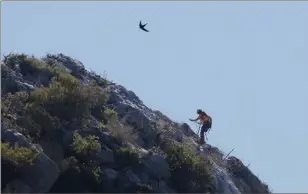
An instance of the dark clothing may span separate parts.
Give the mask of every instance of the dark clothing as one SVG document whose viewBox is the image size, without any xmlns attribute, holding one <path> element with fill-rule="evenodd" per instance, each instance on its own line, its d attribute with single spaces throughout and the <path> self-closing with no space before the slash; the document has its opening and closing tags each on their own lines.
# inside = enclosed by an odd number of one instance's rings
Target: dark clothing
<svg viewBox="0 0 308 194">
<path fill-rule="evenodd" d="M 210 128 L 209 124 L 203 124 L 201 128 L 201 133 L 199 134 L 203 134 L 207 132 Z"/>
<path fill-rule="evenodd" d="M 205 113 L 205 112 L 200 109 L 197 110 L 198 118 L 196 119 L 190 119 L 191 121 L 195 121 L 200 120 L 202 123 L 203 124 L 201 128 L 200 134 L 200 138 L 199 142 L 201 145 L 205 143 L 204 139 L 204 135 L 212 126 L 212 118 Z"/>
<path fill-rule="evenodd" d="M 204 138 L 204 134 L 210 129 L 210 124 L 208 123 L 204 124 L 203 124 L 201 128 L 200 135 L 201 140 L 200 138 L 200 144 L 204 144 L 205 142 Z"/>
<path fill-rule="evenodd" d="M 204 132 L 205 133 L 211 128 L 209 124 L 205 123 L 207 124 L 203 124 L 201 128 L 200 137 L 204 136 Z"/>
</svg>

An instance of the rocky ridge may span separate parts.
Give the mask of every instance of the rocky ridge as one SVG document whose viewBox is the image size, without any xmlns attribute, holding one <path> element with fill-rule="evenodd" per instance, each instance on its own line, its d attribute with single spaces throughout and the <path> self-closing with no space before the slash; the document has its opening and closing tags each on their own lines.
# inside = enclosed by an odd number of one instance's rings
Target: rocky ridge
<svg viewBox="0 0 308 194">
<path fill-rule="evenodd" d="M 185 123 L 180 124 L 173 121 L 158 111 L 153 110 L 144 105 L 135 93 L 126 89 L 122 86 L 111 82 L 93 72 L 87 71 L 82 63 L 63 54 L 49 55 L 39 59 L 21 54 L 8 54 L 4 59 L 1 65 L 1 92 L 2 96 L 1 117 L 1 144 L 2 176 L 2 192 L 141 192 L 163 193 L 176 192 L 243 193 L 251 192 L 258 193 L 270 193 L 268 186 L 258 179 L 240 160 L 233 156 L 227 157 L 217 148 L 210 145 L 202 152 L 197 151 L 196 140 L 197 136 L 189 126 Z"/>
</svg>

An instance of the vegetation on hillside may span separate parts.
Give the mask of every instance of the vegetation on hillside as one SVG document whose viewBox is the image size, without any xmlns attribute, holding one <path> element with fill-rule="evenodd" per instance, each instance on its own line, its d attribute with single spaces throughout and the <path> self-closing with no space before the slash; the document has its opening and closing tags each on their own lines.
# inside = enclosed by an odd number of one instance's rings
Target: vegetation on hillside
<svg viewBox="0 0 308 194">
<path fill-rule="evenodd" d="M 93 152 L 98 152 L 101 148 L 101 144 L 98 137 L 90 134 L 94 127 L 92 121 L 93 117 L 101 119 L 103 123 L 115 122 L 117 115 L 113 112 L 105 108 L 105 104 L 108 98 L 108 94 L 106 89 L 99 86 L 92 80 L 89 85 L 84 85 L 77 79 L 73 76 L 54 66 L 49 65 L 40 60 L 24 55 L 17 55 L 11 54 L 5 57 L 3 66 L 9 67 L 13 69 L 19 69 L 23 76 L 38 76 L 43 72 L 49 75 L 50 83 L 35 90 L 30 92 L 25 92 L 13 91 L 2 97 L 1 115 L 3 124 L 23 134 L 30 140 L 35 143 L 44 140 L 49 140 L 62 143 L 63 136 L 67 132 L 74 131 L 71 147 L 72 151 L 66 153 L 74 154 L 65 157 L 73 157 L 78 161 L 74 164 L 79 164 L 79 168 L 83 169 L 94 176 L 98 181 L 99 167 L 89 158 L 80 156 L 88 156 Z M 29 154 L 29 151 L 15 148 L 13 152 L 6 144 L 2 144 L 2 158 L 8 159 L 15 164 L 30 162 L 30 158 L 20 154 Z M 78 133 L 89 132 L 89 135 L 83 137 Z M 79 162 L 76 158 L 83 159 Z M 16 150 L 22 150 L 18 153 Z"/>
<path fill-rule="evenodd" d="M 6 84 L 6 94 L 1 96 L 1 121 L 3 126 L 21 133 L 31 142 L 38 144 L 42 141 L 54 142 L 62 146 L 65 152 L 63 163 L 67 164 L 67 168 L 60 176 L 50 192 L 141 192 L 156 192 L 149 184 L 139 183 L 119 191 L 116 185 L 111 184 L 105 179 L 108 175 L 104 172 L 105 168 L 118 170 L 120 174 L 128 170 L 137 171 L 143 167 L 144 156 L 128 145 L 136 143 L 139 134 L 136 126 L 130 125 L 119 118 L 119 113 L 108 106 L 109 93 L 107 87 L 107 78 L 87 79 L 86 83 L 79 80 L 83 76 L 76 71 L 69 71 L 57 61 L 57 56 L 49 54 L 42 60 L 22 54 L 10 54 L 5 56 L 1 67 L 2 79 Z M 216 192 L 215 183 L 210 162 L 197 155 L 193 149 L 186 145 L 179 145 L 170 143 L 160 150 L 164 152 L 166 161 L 170 168 L 170 178 L 165 182 L 178 192 L 193 192 L 197 193 Z M 35 164 L 38 154 L 27 148 L 16 145 L 11 146 L 6 142 L 1 142 L 1 160 L 6 163 L 4 177 L 11 172 L 19 172 L 10 175 L 9 180 L 17 179 L 20 174 L 21 170 Z M 37 89 L 31 90 L 20 90 L 20 84 L 13 80 L 17 74 L 22 76 L 22 79 L 31 80 Z M 114 164 L 105 164 L 96 160 L 105 152 L 111 153 L 109 157 L 114 157 Z M 105 132 L 111 135 L 106 139 L 102 138 Z M 121 179 L 116 178 L 116 182 L 121 186 Z M 8 180 L 1 182 L 6 184 Z"/>
<path fill-rule="evenodd" d="M 180 145 L 172 144 L 166 148 L 166 152 L 167 156 L 166 159 L 169 164 L 171 169 L 170 168 L 171 174 L 170 181 L 175 189 L 179 192 L 183 193 L 192 192 L 196 193 L 211 192 L 215 192 L 215 181 L 211 169 L 211 165 L 209 161 L 204 159 L 203 157 L 196 154 L 195 150 L 191 147 L 187 145 Z"/>
</svg>

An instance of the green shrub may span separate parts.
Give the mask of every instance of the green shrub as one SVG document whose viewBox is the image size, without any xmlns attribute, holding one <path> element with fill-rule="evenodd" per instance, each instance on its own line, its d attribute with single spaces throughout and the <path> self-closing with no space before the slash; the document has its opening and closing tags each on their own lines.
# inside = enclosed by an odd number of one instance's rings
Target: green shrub
<svg viewBox="0 0 308 194">
<path fill-rule="evenodd" d="M 184 192 L 182 193 L 189 192 L 214 192 L 215 189 L 214 184 L 214 178 L 211 171 L 210 164 L 202 157 L 197 155 L 192 147 L 187 145 L 169 145 L 166 151 L 167 156 L 166 160 L 170 166 L 171 172 L 170 180 L 175 189 L 179 192 Z"/>
<path fill-rule="evenodd" d="M 12 114 L 22 114 L 24 111 L 24 107 L 25 105 L 28 101 L 29 95 L 25 92 L 17 92 L 13 94 L 9 93 L 5 96 L 1 98 L 1 113 L 5 115 Z"/>
<path fill-rule="evenodd" d="M 91 135 L 84 138 L 75 131 L 73 135 L 73 140 L 72 147 L 74 151 L 78 154 L 87 155 L 92 152 L 97 152 L 101 150 L 101 145 L 99 141 L 97 140 L 99 139 L 97 136 L 93 136 Z"/>
<path fill-rule="evenodd" d="M 57 70 L 57 69 L 46 64 L 41 60 L 37 59 L 33 57 L 30 57 L 24 54 L 10 54 L 4 57 L 4 63 L 10 67 L 14 69 L 15 69 L 16 65 L 19 65 L 22 75 L 36 75 L 41 72 L 48 73 L 44 75 L 49 77 L 50 78 L 52 77 L 56 74 Z"/>
<path fill-rule="evenodd" d="M 2 158 L 10 163 L 11 163 L 18 168 L 21 168 L 25 166 L 32 165 L 35 163 L 39 156 L 38 154 L 33 152 L 31 149 L 25 147 L 21 147 L 17 145 L 19 144 L 14 144 L 14 146 L 10 146 L 9 143 L 2 143 L 1 141 L 1 156 Z"/>
<path fill-rule="evenodd" d="M 108 83 L 109 82 L 105 79 L 102 78 L 97 81 L 98 86 L 102 87 L 106 87 Z"/>
<path fill-rule="evenodd" d="M 34 140 L 38 140 L 40 137 L 42 130 L 41 126 L 32 119 L 30 115 L 26 115 L 22 117 L 19 117 L 16 121 L 17 125 L 24 129 L 23 134 L 28 137 L 28 136 L 34 139 Z"/>
<path fill-rule="evenodd" d="M 23 65 L 20 66 L 22 70 L 23 69 L 24 69 L 26 64 L 28 67 L 29 68 L 31 67 L 33 71 L 35 70 L 39 71 L 46 70 L 53 71 L 53 69 L 42 61 L 38 59 L 34 58 L 31 58 L 27 57 L 27 59 L 26 57 L 22 63 Z M 23 71 L 27 71 L 27 69 L 26 69 Z"/>
<path fill-rule="evenodd" d="M 104 193 L 104 186 L 102 180 L 102 174 L 103 174 L 101 169 L 95 162 L 91 161 L 83 163 L 77 160 L 73 155 L 68 158 L 64 161 L 69 164 L 68 168 L 65 172 L 61 174 L 49 192 L 58 193 L 86 193 L 84 192 L 91 193 Z"/>
<path fill-rule="evenodd" d="M 104 119 L 104 106 L 108 97 L 106 88 L 105 90 L 95 85 L 84 86 L 74 77 L 72 75 L 59 72 L 54 78 L 49 87 L 42 87 L 30 93 L 30 98 L 26 92 L 18 92 L 14 94 L 9 94 L 2 98 L 2 118 L 13 127 L 18 126 L 26 129 L 23 133 L 32 137 L 37 138 L 43 133 L 49 132 L 56 133 L 61 126 L 64 128 L 70 125 L 79 126 L 85 130 L 90 129 L 91 124 L 91 114 L 94 108 L 100 112 Z M 114 117 L 110 116 L 112 120 Z"/>
<path fill-rule="evenodd" d="M 18 131 L 22 133 L 27 136 L 33 137 L 34 139 L 39 138 L 42 132 L 54 132 L 60 127 L 60 122 L 58 118 L 52 116 L 43 108 L 37 103 L 29 103 L 29 97 L 28 93 L 24 92 L 17 92 L 13 94 L 8 94 L 2 98 L 2 104 L 1 109 L 3 122 L 9 127 L 15 128 Z"/>
<path fill-rule="evenodd" d="M 142 184 L 138 184 L 137 186 L 136 184 L 136 191 L 134 192 L 139 193 L 154 193 L 154 192 L 151 186 L 149 185 Z"/>
<path fill-rule="evenodd" d="M 74 90 L 75 89 L 81 85 L 78 79 L 77 79 L 73 76 L 67 73 L 59 73 L 56 78 L 56 81 L 60 83 L 63 87 L 69 90 L 70 89 Z"/>
<path fill-rule="evenodd" d="M 9 93 L 1 98 L 1 120 L 2 124 L 4 124 L 9 128 L 13 128 L 19 132 L 24 133 L 24 129 L 20 126 L 19 126 L 17 122 L 19 118 L 23 118 L 25 114 L 25 110 L 24 107 L 28 100 L 28 94 L 25 92 L 17 92 L 13 94 Z"/>
<path fill-rule="evenodd" d="M 101 122 L 101 123 L 98 124 L 97 128 L 102 129 L 106 128 L 106 125 Z"/>
<path fill-rule="evenodd" d="M 115 158 L 116 162 L 121 168 L 130 167 L 134 167 L 138 166 L 141 162 L 140 156 L 139 155 L 137 151 L 129 148 L 121 148 L 117 150 L 116 149 Z"/>
<path fill-rule="evenodd" d="M 89 160 L 91 161 L 89 161 L 85 163 L 81 163 L 79 164 L 81 173 L 86 177 L 83 178 L 90 180 L 91 183 L 92 181 L 92 184 L 98 186 L 95 184 L 100 184 L 102 180 L 102 177 L 103 173 L 101 169 L 97 164 L 95 161 Z"/>
<path fill-rule="evenodd" d="M 102 171 L 100 167 L 96 165 L 92 165 L 94 166 L 91 166 L 91 171 L 94 177 L 97 182 L 101 182 Z"/>
<path fill-rule="evenodd" d="M 92 116 L 105 121 L 104 125 L 108 123 L 108 119 L 110 119 L 110 123 L 116 123 L 116 113 L 108 110 L 104 112 L 104 107 L 108 99 L 107 88 L 104 89 L 98 86 L 97 83 L 91 82 L 87 85 L 80 84 L 80 81 L 73 76 L 57 69 L 55 66 L 49 65 L 38 59 L 22 54 L 11 54 L 6 56 L 4 61 L 8 67 L 14 68 L 19 65 L 23 74 L 25 75 L 45 71 L 52 72 L 53 78 L 48 86 L 49 87 L 43 87 L 31 92 L 29 96 L 25 93 L 8 94 L 6 98 L 2 98 L 2 117 L 9 126 L 16 127 L 21 132 L 20 130 L 24 129 L 23 134 L 36 138 L 38 138 L 47 132 L 61 132 L 57 129 L 66 129 L 77 126 L 85 130 L 90 130 L 92 125 Z"/>
<path fill-rule="evenodd" d="M 40 104 L 53 116 L 55 116 L 62 120 L 71 121 L 75 119 L 79 120 L 83 118 L 89 118 L 92 108 L 98 106 L 102 107 L 107 99 L 107 91 L 96 86 L 83 86 L 77 79 L 72 76 L 68 74 L 60 73 L 53 81 L 51 85 L 47 88 L 42 88 L 31 93 L 31 99 L 36 103 Z"/>
<path fill-rule="evenodd" d="M 31 137 L 38 138 L 42 132 L 54 132 L 60 125 L 60 121 L 56 118 L 51 116 L 47 111 L 37 104 L 31 103 L 27 103 L 28 99 L 28 94 L 25 92 L 17 92 L 13 95 L 9 93 L 6 97 L 2 98 L 2 107 L 1 105 L 2 113 L 2 118 L 4 122 L 9 127 L 15 128 L 18 131 L 22 133 L 26 136 L 30 135 Z"/>
<path fill-rule="evenodd" d="M 30 131 L 37 133 L 36 137 L 40 137 L 42 135 L 46 136 L 45 135 L 49 136 L 49 138 L 53 138 L 56 134 L 58 129 L 60 129 L 60 120 L 56 117 L 51 116 L 45 109 L 37 104 L 33 103 L 29 103 L 25 105 L 26 116 L 23 118 L 27 120 L 26 123 L 29 123 L 28 127 L 24 127 Z M 29 125 L 32 123 L 34 126 Z M 33 136 L 35 134 L 33 134 L 29 136 Z"/>
<path fill-rule="evenodd" d="M 23 54 L 17 54 L 11 53 L 5 56 L 4 57 L 3 63 L 4 62 L 8 67 L 9 65 L 9 67 L 14 69 L 16 66 L 17 65 L 22 63 L 27 57 L 27 55 Z"/>
<path fill-rule="evenodd" d="M 115 126 L 117 118 L 117 112 L 115 110 L 107 108 L 107 109 L 104 110 L 104 115 L 105 117 L 109 122 L 112 126 Z"/>
<path fill-rule="evenodd" d="M 74 77 L 68 75 L 64 75 L 60 74 L 52 83 L 49 88 L 42 88 L 31 93 L 31 100 L 35 103 L 42 105 L 50 114 L 59 118 L 62 120 L 70 120 L 73 118 L 81 118 L 85 114 L 89 112 L 89 103 L 87 99 L 87 94 L 84 88 L 78 83 Z"/>
<path fill-rule="evenodd" d="M 92 188 L 91 189 L 94 193 L 96 189 L 101 192 L 102 192 L 103 186 L 102 181 L 103 173 L 99 165 L 94 161 L 88 161 L 88 162 L 80 164 L 81 176 L 82 174 L 84 182 L 86 182 L 91 185 Z"/>
<path fill-rule="evenodd" d="M 60 68 L 46 64 L 45 62 L 34 57 L 35 56 L 29 57 L 28 55 L 22 54 L 17 54 L 11 53 L 5 56 L 4 57 L 4 63 L 11 68 L 15 69 L 17 64 L 18 65 L 19 65 L 22 75 L 29 75 L 27 74 L 33 75 L 44 72 L 46 77 L 47 76 L 50 78 L 54 76 L 60 72 L 64 72 Z"/>
<path fill-rule="evenodd" d="M 91 114 L 99 120 L 106 120 L 104 113 L 104 107 L 107 102 L 109 96 L 106 88 L 104 89 L 96 85 L 89 85 L 87 89 L 88 94 L 91 98 L 92 105 L 91 106 Z M 107 123 L 106 121 L 105 125 Z"/>
</svg>

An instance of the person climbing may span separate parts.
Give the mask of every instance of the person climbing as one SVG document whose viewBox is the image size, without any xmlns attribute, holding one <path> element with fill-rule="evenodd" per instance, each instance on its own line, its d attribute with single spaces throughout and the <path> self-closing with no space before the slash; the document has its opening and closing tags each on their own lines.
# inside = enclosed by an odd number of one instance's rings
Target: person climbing
<svg viewBox="0 0 308 194">
<path fill-rule="evenodd" d="M 195 121 L 199 120 L 203 123 L 202 124 L 200 135 L 200 139 L 199 144 L 202 145 L 205 143 L 204 136 L 205 133 L 211 128 L 212 124 L 212 118 L 203 111 L 200 109 L 197 110 L 198 117 L 195 119 L 188 119 L 191 121 Z"/>
</svg>

